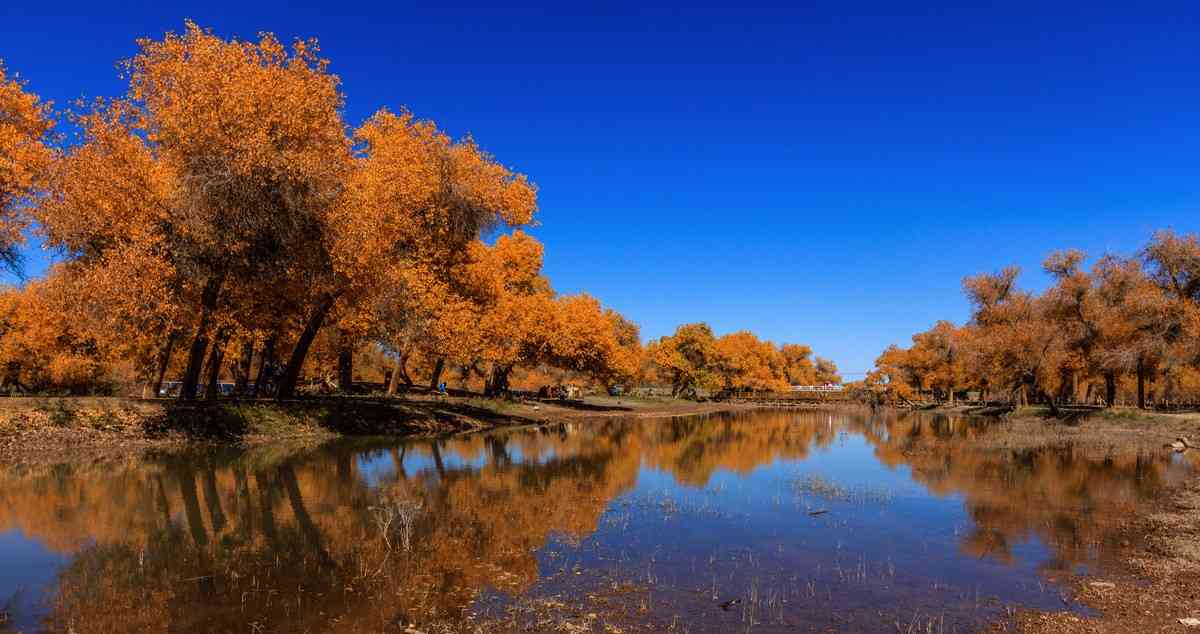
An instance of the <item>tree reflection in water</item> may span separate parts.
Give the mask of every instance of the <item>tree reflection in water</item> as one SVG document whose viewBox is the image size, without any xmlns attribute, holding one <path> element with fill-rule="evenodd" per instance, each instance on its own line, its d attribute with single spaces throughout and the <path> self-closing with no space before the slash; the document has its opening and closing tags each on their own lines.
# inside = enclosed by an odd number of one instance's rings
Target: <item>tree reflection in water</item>
<svg viewBox="0 0 1200 634">
<path fill-rule="evenodd" d="M 747 575 L 781 594 L 761 627 L 791 627 L 821 617 L 846 629 L 867 628 L 861 614 L 901 612 L 918 600 L 936 606 L 964 593 L 937 596 L 938 579 L 982 574 L 997 580 L 988 588 L 1005 600 L 1025 601 L 1037 579 L 1021 566 L 1053 570 L 1100 564 L 1118 546 L 1117 529 L 1185 466 L 1165 455 L 1086 455 L 1069 447 L 1010 450 L 986 449 L 973 440 L 988 433 L 986 422 L 920 415 L 873 418 L 858 414 L 764 412 L 655 421 L 610 420 L 433 440 L 352 439 L 314 448 L 271 447 L 152 455 L 125 461 L 26 469 L 13 465 L 0 476 L 0 532 L 18 531 L 25 539 L 70 557 L 45 595 L 45 612 L 13 615 L 19 627 L 65 631 L 385 631 L 434 622 L 455 624 L 484 602 L 566 588 L 590 593 L 599 587 L 592 577 L 562 580 L 555 553 L 604 571 L 606 583 L 646 563 L 657 573 L 659 606 L 636 616 L 649 622 L 682 613 L 695 630 L 729 625 L 707 613 L 713 599 L 698 591 L 722 557 L 767 558 L 753 570 L 726 571 L 725 593 Z M 897 512 L 837 506 L 827 522 L 777 501 L 788 491 L 777 476 L 820 455 L 831 461 L 844 453 L 849 467 L 898 470 L 919 485 L 918 493 L 896 502 Z M 708 515 L 634 504 L 665 477 L 672 491 L 704 491 Z M 937 538 L 880 541 L 912 520 L 931 535 L 965 520 L 952 549 L 942 553 Z M 880 582 L 837 593 L 852 558 L 861 557 L 864 583 L 879 566 Z M 408 516 L 387 530 L 412 529 L 408 548 L 395 532 L 384 539 L 379 512 L 397 503 Z M 826 602 L 803 601 L 804 586 L 824 584 Z M 1042 545 L 1029 562 L 1020 549 L 1030 543 Z M 723 492 L 713 481 L 740 483 L 741 490 Z M 905 561 L 928 563 L 896 572 Z M 601 521 L 625 513 L 624 523 Z"/>
</svg>

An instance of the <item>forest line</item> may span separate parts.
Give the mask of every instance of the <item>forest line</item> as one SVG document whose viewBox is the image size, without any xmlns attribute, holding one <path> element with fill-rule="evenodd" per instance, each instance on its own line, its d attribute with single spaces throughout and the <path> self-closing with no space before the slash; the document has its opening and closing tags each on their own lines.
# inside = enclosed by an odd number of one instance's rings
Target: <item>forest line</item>
<svg viewBox="0 0 1200 634">
<path fill-rule="evenodd" d="M 839 382 L 836 366 L 800 344 L 776 345 L 743 330 L 717 338 L 705 324 L 685 324 L 676 333 L 643 346 L 637 325 L 588 294 L 558 295 L 542 272 L 543 245 L 522 229 L 536 223 L 537 187 L 525 176 L 503 165 L 468 137 L 457 140 L 409 112 L 381 109 L 354 130 L 343 118 L 342 88 L 315 40 L 296 40 L 289 48 L 268 33 L 253 41 L 223 39 L 189 21 L 183 32 L 138 41 L 138 53 L 121 64 L 126 93 L 57 110 L 0 67 L 0 257 L 10 271 L 20 271 L 21 247 L 28 232 L 61 257 L 46 276 L 0 292 L 0 388 L 15 392 L 128 393 L 158 396 L 172 382 L 181 400 L 216 399 L 221 382 L 232 381 L 235 395 L 291 398 L 308 387 L 349 391 L 356 380 L 383 384 L 388 394 L 418 382 L 432 387 L 451 380 L 493 396 L 507 393 L 515 383 L 528 387 L 569 382 L 607 386 L 644 382 L 669 384 L 675 396 L 720 389 L 781 389 L 790 383 Z"/>
<path fill-rule="evenodd" d="M 1200 403 L 1200 237 L 1161 229 L 1132 257 L 1104 255 L 1085 269 L 1086 255 L 1078 250 L 1057 251 L 1045 259 L 1042 266 L 1054 283 L 1040 294 L 1017 287 L 1018 267 L 964 278 L 963 288 L 972 310 L 964 326 L 941 320 L 928 330 L 913 335 L 911 347 L 890 346 L 879 357 L 863 384 L 889 401 L 950 400 L 972 393 L 984 400 L 1001 400 L 1020 405 L 1038 401 L 1054 411 L 1064 404 L 1163 406 Z"/>
</svg>

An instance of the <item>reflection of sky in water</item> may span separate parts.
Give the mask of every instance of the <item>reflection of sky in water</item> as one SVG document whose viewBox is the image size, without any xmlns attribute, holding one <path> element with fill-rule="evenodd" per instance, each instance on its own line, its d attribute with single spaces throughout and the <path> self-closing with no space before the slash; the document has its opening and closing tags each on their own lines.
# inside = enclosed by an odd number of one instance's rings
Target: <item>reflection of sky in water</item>
<svg viewBox="0 0 1200 634">
<path fill-rule="evenodd" d="M 359 472 L 369 487 L 378 487 L 380 483 L 393 480 L 396 476 L 396 469 L 394 459 L 389 451 L 370 451 L 359 455 L 356 459 Z M 436 475 L 437 467 L 429 441 L 412 441 L 407 444 L 409 450 L 403 454 L 403 465 L 406 473 L 410 476 L 424 471 Z M 459 451 L 452 451 L 442 448 L 442 467 L 448 471 L 461 470 L 480 470 L 492 462 L 486 448 L 482 447 L 472 455 L 464 455 Z M 506 452 L 514 464 L 547 464 L 558 457 L 556 451 L 552 448 L 541 451 L 536 459 L 532 458 L 526 459 L 524 452 L 516 443 L 508 443 L 506 447 Z"/>
<path fill-rule="evenodd" d="M 980 594 L 1037 607 L 1062 609 L 1059 597 L 1037 585 L 1036 568 L 1051 552 L 1035 538 L 1008 544 L 1014 560 L 1011 564 L 963 554 L 959 544 L 972 525 L 959 495 L 935 496 L 913 481 L 908 467 L 890 468 L 875 459 L 875 450 L 864 437 L 842 432 L 828 448 L 814 448 L 803 460 L 778 459 L 743 474 L 718 469 L 703 488 L 679 483 L 672 473 L 644 466 L 639 472 L 635 489 L 613 501 L 605 517 L 621 519 L 620 523 L 601 521 L 599 529 L 586 539 L 576 555 L 586 568 L 621 559 L 629 567 L 653 565 L 667 578 L 694 581 L 696 562 L 713 560 L 731 562 L 745 556 L 765 562 L 740 572 L 733 563 L 725 563 L 714 576 L 736 594 L 752 579 L 768 585 L 793 577 L 830 579 L 839 567 L 846 570 L 861 565 L 872 579 L 894 569 L 891 582 L 923 587 L 949 587 L 940 594 L 959 598 Z M 813 477 L 849 492 L 846 499 L 824 497 L 795 489 L 795 482 Z M 543 558 L 544 573 L 552 573 L 562 563 Z M 941 599 L 925 597 L 934 610 Z"/>
<path fill-rule="evenodd" d="M 534 550 L 541 581 L 530 591 L 556 593 L 556 572 L 575 564 L 613 579 L 657 575 L 656 590 L 673 610 L 710 609 L 712 601 L 696 588 L 710 582 L 721 596 L 738 596 L 750 583 L 785 585 L 800 579 L 830 588 L 847 570 L 862 569 L 865 580 L 825 609 L 864 613 L 896 608 L 936 611 L 991 596 L 1032 607 L 1062 609 L 1057 590 L 1040 582 L 1038 570 L 1056 557 L 1052 523 L 1061 520 L 1088 539 L 1096 517 L 1073 510 L 1075 504 L 1107 510 L 1134 501 L 1155 487 L 1154 478 L 1175 483 L 1193 468 L 1186 456 L 1156 456 L 1154 477 L 1136 485 L 1129 467 L 1076 456 L 1063 462 L 1051 451 L 1023 462 L 1007 451 L 986 452 L 947 442 L 933 449 L 923 464 L 904 455 L 902 442 L 915 436 L 888 437 L 889 429 L 856 427 L 841 415 L 774 413 L 723 418 L 582 424 L 546 430 L 518 429 L 462 438 L 431 440 L 351 439 L 289 458 L 284 462 L 303 476 L 309 510 L 315 518 L 336 513 L 353 523 L 379 491 L 397 481 L 396 459 L 402 459 L 405 476 L 431 496 L 443 485 L 438 466 L 467 495 L 482 480 L 481 500 L 495 494 L 508 513 L 529 513 L 519 525 L 554 536 L 544 544 L 540 536 L 521 546 L 523 554 Z M 72 558 L 48 551 L 38 539 L 13 530 L 0 535 L 0 596 L 20 628 L 36 624 L 37 603 Z M 187 527 L 176 470 L 193 470 L 202 508 L 209 499 L 201 475 L 215 463 L 222 487 L 233 487 L 235 468 L 260 469 L 249 454 L 232 451 L 218 462 L 202 453 L 181 455 L 168 466 L 131 467 L 130 482 L 146 484 L 161 476 L 172 496 L 169 524 Z M 545 519 L 556 515 L 518 507 L 524 494 L 543 490 L 563 491 L 579 514 L 553 508 L 580 534 L 568 535 Z M 152 497 L 106 500 L 116 513 L 146 511 Z M 258 499 L 223 489 L 229 514 Z M 1024 494 L 1053 508 L 1006 507 Z M 92 485 L 69 470 L 62 471 L 63 483 Z M 286 491 L 275 493 L 278 509 L 290 509 Z M 1042 479 L 1021 479 L 1033 468 L 1043 468 Z M 1087 475 L 1083 484 L 1059 478 L 1064 474 Z M 923 483 L 930 480 L 948 494 L 934 494 Z M 463 526 L 487 536 L 487 526 Z M 142 509 L 120 507 L 140 498 Z M 499 455 L 521 470 L 513 475 Z M 593 531 L 594 512 L 604 510 Z"/>
<path fill-rule="evenodd" d="M 8 612 L 12 629 L 19 631 L 33 627 L 37 622 L 36 615 L 39 611 L 39 603 L 44 600 L 44 593 L 51 585 L 59 568 L 68 564 L 71 557 L 53 553 L 44 548 L 38 541 L 25 537 L 18 531 L 0 532 L 0 608 Z"/>
</svg>

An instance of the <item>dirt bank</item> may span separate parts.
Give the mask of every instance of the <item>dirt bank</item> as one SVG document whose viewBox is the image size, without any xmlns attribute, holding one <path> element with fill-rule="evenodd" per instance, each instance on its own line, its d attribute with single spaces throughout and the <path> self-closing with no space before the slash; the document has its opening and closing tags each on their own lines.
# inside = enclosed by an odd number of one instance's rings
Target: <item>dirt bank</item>
<svg viewBox="0 0 1200 634">
<path fill-rule="evenodd" d="M 1160 500 L 1156 507 L 1130 519 L 1120 539 L 1122 557 L 1119 563 L 1087 577 L 1074 577 L 1060 580 L 1074 600 L 1095 609 L 1100 616 L 1086 617 L 1068 612 L 1021 611 L 1007 622 L 997 624 L 994 630 L 1054 634 L 1200 631 L 1200 478 L 1194 474 L 1192 478 Z"/>
<path fill-rule="evenodd" d="M 330 437 L 340 435 L 398 435 L 459 433 L 503 426 L 535 424 L 565 420 L 619 416 L 653 417 L 702 414 L 746 408 L 738 405 L 670 400 L 636 400 L 594 396 L 582 401 L 543 402 L 495 400 L 476 397 L 418 395 L 402 398 L 329 397 L 284 402 L 256 401 L 180 404 L 169 400 L 96 397 L 17 397 L 0 399 L 0 457 L 85 457 L 89 454 L 200 443 L 254 443 L 286 439 Z"/>
</svg>

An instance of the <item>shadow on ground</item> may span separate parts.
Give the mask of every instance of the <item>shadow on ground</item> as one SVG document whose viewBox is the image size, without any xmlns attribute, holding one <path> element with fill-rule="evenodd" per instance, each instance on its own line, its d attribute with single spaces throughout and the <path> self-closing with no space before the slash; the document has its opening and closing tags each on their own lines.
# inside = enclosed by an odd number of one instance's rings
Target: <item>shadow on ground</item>
<svg viewBox="0 0 1200 634">
<path fill-rule="evenodd" d="M 161 416 L 148 417 L 144 425 L 145 432 L 150 438 L 179 432 L 196 439 L 229 441 L 252 435 L 269 436 L 288 436 L 308 430 L 322 430 L 341 435 L 397 435 L 421 433 L 448 433 L 500 426 L 535 424 L 540 421 L 455 401 L 436 401 L 379 400 L 358 398 L 318 397 L 279 402 L 273 401 L 230 401 L 187 403 L 160 400 Z"/>
</svg>

